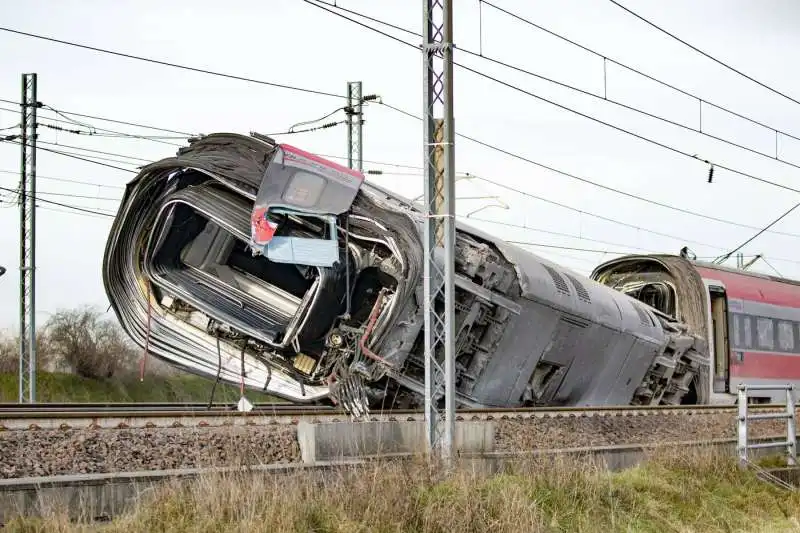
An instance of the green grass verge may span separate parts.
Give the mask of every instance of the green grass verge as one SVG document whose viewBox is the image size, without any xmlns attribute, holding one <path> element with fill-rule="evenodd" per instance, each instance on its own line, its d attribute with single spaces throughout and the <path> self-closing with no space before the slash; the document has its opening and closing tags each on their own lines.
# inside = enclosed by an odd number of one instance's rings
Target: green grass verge
<svg viewBox="0 0 800 533">
<path fill-rule="evenodd" d="M 585 533 L 640 532 L 648 533 L 787 532 L 800 530 L 800 494 L 782 491 L 756 479 L 751 473 L 740 470 L 732 459 L 696 453 L 689 457 L 657 457 L 642 466 L 614 474 L 578 463 L 528 464 L 502 475 L 488 476 L 476 474 L 467 465 L 441 481 L 424 464 L 394 463 L 375 464 L 343 473 L 329 473 L 323 478 L 306 473 L 289 476 L 234 476 L 204 478 L 159 489 L 131 512 L 107 524 L 80 524 L 55 516 L 45 520 L 18 520 L 6 525 L 7 531 L 39 531 L 131 533 L 163 531 L 180 532 L 255 531 L 337 533 L 365 532 L 466 533 L 476 532 Z"/>
<path fill-rule="evenodd" d="M 72 402 L 208 402 L 214 381 L 193 375 L 182 375 L 171 377 L 146 376 L 142 382 L 137 377 L 115 378 L 104 380 L 89 379 L 70 374 L 40 372 L 37 377 L 37 401 L 61 403 Z M 0 402 L 16 402 L 18 398 L 18 378 L 16 374 L 0 373 Z M 215 402 L 236 403 L 239 398 L 239 387 L 221 384 L 217 387 L 214 397 Z M 250 402 L 259 403 L 282 401 L 272 396 L 251 391 L 245 391 Z"/>
</svg>

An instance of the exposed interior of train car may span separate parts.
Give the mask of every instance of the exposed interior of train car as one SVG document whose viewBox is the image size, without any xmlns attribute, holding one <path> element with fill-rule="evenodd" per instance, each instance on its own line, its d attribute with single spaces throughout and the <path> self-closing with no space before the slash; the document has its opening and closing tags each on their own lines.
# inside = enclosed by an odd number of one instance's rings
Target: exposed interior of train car
<svg viewBox="0 0 800 533">
<path fill-rule="evenodd" d="M 710 375 L 701 377 L 694 384 L 698 403 L 729 403 L 733 401 L 739 384 L 800 383 L 800 310 L 800 282 L 744 270 L 690 260 L 681 256 L 663 255 L 636 256 L 618 258 L 598 266 L 592 274 L 592 279 L 629 295 L 689 325 L 692 331 L 708 340 L 708 354 L 710 358 Z M 772 398 L 768 390 L 752 399 L 757 402 L 782 401 L 782 398 Z"/>
</svg>

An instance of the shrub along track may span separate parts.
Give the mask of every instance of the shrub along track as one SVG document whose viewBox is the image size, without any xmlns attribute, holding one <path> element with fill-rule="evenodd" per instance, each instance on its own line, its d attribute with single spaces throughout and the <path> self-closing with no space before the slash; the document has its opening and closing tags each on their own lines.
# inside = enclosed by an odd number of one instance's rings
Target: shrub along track
<svg viewBox="0 0 800 533">
<path fill-rule="evenodd" d="M 200 408 L 180 411 L 164 409 L 158 412 L 124 411 L 112 408 L 97 412 L 54 410 L 48 411 L 46 406 L 22 411 L 0 405 L 0 464 L 0 478 L 72 474 L 299 462 L 300 456 L 295 424 L 301 419 L 313 422 L 350 420 L 333 409 L 261 406 L 250 413 L 225 412 L 224 407 L 210 411 Z M 495 450 L 506 452 L 517 452 L 538 449 L 602 446 L 624 444 L 651 444 L 731 438 L 736 437 L 736 408 L 707 406 L 638 408 L 625 406 L 620 408 L 483 410 L 464 410 L 459 412 L 460 420 L 493 420 L 495 424 Z M 749 435 L 754 438 L 785 435 L 785 421 L 759 421 L 753 425 Z M 370 415 L 371 420 L 422 420 L 421 412 L 396 412 Z"/>
</svg>

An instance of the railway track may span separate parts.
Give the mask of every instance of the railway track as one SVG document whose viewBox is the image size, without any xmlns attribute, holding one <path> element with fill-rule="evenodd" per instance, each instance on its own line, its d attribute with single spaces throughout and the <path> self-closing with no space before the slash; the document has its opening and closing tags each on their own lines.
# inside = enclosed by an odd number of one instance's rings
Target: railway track
<svg viewBox="0 0 800 533">
<path fill-rule="evenodd" d="M 342 411 L 332 408 L 278 404 L 257 405 L 251 412 L 241 413 L 226 405 L 208 406 L 195 404 L 106 405 L 102 404 L 58 405 L 4 405 L 0 406 L 0 442 L 0 478 L 11 478 L 74 474 L 257 464 L 294 463 L 301 460 L 301 447 L 318 438 L 343 432 L 357 436 L 361 434 L 357 424 L 346 427 L 305 428 L 296 426 L 300 422 L 348 422 L 352 419 Z M 474 429 L 487 439 L 483 445 L 500 454 L 510 454 L 540 450 L 704 441 L 736 438 L 736 406 L 668 406 L 646 407 L 620 406 L 587 408 L 565 407 L 521 409 L 464 409 L 457 412 L 458 419 L 469 421 L 493 421 Z M 786 434 L 786 422 L 772 420 L 763 422 L 752 429 L 751 438 L 770 438 Z M 388 411 L 369 414 L 369 420 L 423 421 L 422 411 Z M 785 406 L 759 406 L 756 410 L 783 410 Z M 365 436 L 376 428 L 364 428 Z"/>
<path fill-rule="evenodd" d="M 352 421 L 351 417 L 342 410 L 330 407 L 284 404 L 258 404 L 249 412 L 238 412 L 235 404 L 215 404 L 210 407 L 206 404 L 169 404 L 165 403 L 133 404 L 73 403 L 20 405 L 6 403 L 0 405 L 0 430 L 73 429 L 114 429 L 175 427 L 192 427 L 295 424 L 301 421 L 314 423 Z M 518 420 L 544 418 L 637 417 L 660 415 L 690 416 L 698 414 L 736 414 L 736 406 L 704 405 L 681 406 L 625 406 L 462 409 L 457 411 L 457 419 L 470 421 L 491 420 Z M 422 410 L 374 411 L 361 420 L 380 421 L 415 421 L 425 419 Z M 751 406 L 751 410 L 776 410 L 786 408 L 780 405 Z"/>
<path fill-rule="evenodd" d="M 215 403 L 210 406 L 206 403 L 143 403 L 46 403 L 34 404 L 0 403 L 0 416 L 5 413 L 34 413 L 39 412 L 62 413 L 67 412 L 71 413 L 98 412 L 167 412 L 237 412 L 237 403 Z M 312 409 L 320 410 L 326 407 L 296 405 L 285 403 L 268 403 L 264 404 L 255 404 L 254 410 L 284 411 L 286 410 L 297 411 Z"/>
</svg>

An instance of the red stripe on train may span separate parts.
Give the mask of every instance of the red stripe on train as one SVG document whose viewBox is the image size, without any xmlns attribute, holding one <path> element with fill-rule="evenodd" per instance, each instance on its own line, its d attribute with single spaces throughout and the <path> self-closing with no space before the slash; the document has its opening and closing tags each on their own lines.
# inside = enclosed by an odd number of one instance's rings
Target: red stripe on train
<svg viewBox="0 0 800 533">
<path fill-rule="evenodd" d="M 742 363 L 735 360 L 731 361 L 730 372 L 731 377 L 744 378 L 779 379 L 786 380 L 800 380 L 800 356 L 787 354 L 781 354 L 758 352 L 744 352 L 744 358 Z"/>
<path fill-rule="evenodd" d="M 795 308 L 800 308 L 800 286 L 793 284 L 780 282 L 751 275 L 735 273 L 696 265 L 697 270 L 704 279 L 717 280 L 725 284 L 726 293 L 728 298 L 739 299 Z"/>
</svg>

